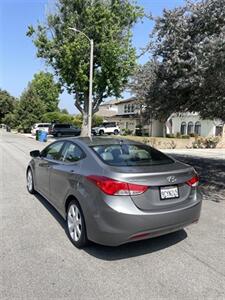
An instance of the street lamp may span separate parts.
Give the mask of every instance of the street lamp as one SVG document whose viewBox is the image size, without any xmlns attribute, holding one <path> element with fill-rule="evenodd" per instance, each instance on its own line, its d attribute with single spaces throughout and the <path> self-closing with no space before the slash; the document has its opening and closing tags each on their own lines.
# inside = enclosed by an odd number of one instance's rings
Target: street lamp
<svg viewBox="0 0 225 300">
<path fill-rule="evenodd" d="M 92 116 L 92 95 L 93 77 L 93 52 L 94 46 L 93 39 L 91 39 L 83 32 L 75 28 L 69 27 L 69 29 L 79 33 L 83 35 L 87 38 L 90 43 L 90 63 L 89 80 L 89 97 L 88 114 L 88 135 L 91 139 L 91 134 Z"/>
</svg>

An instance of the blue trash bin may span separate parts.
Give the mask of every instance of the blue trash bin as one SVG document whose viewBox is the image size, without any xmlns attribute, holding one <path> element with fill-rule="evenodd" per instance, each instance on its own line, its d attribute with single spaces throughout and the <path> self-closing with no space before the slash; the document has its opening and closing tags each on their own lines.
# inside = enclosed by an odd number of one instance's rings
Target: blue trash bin
<svg viewBox="0 0 225 300">
<path fill-rule="evenodd" d="M 47 142 L 47 133 L 48 132 L 42 131 L 40 135 L 39 141 L 42 142 Z"/>
</svg>

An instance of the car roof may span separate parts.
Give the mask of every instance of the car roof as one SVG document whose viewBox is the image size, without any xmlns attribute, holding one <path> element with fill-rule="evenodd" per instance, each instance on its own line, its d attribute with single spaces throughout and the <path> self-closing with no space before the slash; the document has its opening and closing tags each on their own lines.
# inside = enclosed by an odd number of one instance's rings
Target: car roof
<svg viewBox="0 0 225 300">
<path fill-rule="evenodd" d="M 131 144 L 142 144 L 142 143 L 130 140 L 122 137 L 120 138 L 101 137 L 92 137 L 91 139 L 88 137 L 72 137 L 64 139 L 75 142 L 78 142 L 82 144 L 84 144 L 88 146 L 107 145 L 118 144 L 122 143 Z"/>
</svg>

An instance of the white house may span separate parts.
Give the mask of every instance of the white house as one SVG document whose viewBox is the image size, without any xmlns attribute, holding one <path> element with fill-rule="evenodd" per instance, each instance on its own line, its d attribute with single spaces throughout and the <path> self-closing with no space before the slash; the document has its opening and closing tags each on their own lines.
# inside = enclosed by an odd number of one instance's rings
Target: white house
<svg viewBox="0 0 225 300">
<path fill-rule="evenodd" d="M 157 120 L 153 119 L 147 124 L 143 124 L 143 119 L 141 115 L 141 105 L 139 100 L 133 97 L 125 100 L 114 99 L 104 103 L 100 105 L 99 110 L 96 114 L 103 117 L 104 121 L 114 121 L 119 125 L 121 130 L 131 130 L 133 134 L 137 128 L 142 125 L 144 132 L 149 134 L 149 136 L 157 137 L 163 136 L 163 130 L 166 126 L 166 133 L 176 135 L 178 132 L 182 135 L 196 134 L 204 137 L 211 136 L 218 136 L 222 135 L 224 130 L 224 136 L 225 134 L 225 127 L 221 120 L 209 120 L 201 119 L 198 113 L 175 113 L 170 116 L 165 124 L 164 124 Z"/>
<path fill-rule="evenodd" d="M 163 124 L 157 120 L 152 120 L 147 124 L 143 124 L 141 113 L 141 106 L 140 102 L 135 97 L 124 100 L 112 100 L 101 105 L 100 104 L 99 110 L 96 114 L 103 117 L 105 121 L 113 121 L 117 123 L 122 131 L 125 130 L 130 130 L 134 134 L 136 129 L 141 125 L 146 133 L 152 136 L 163 136 Z"/>
<path fill-rule="evenodd" d="M 198 113 L 180 113 L 178 114 L 174 114 L 169 118 L 167 123 L 166 125 L 167 133 L 171 133 L 177 135 L 175 134 L 180 133 L 182 135 L 187 135 L 194 134 L 199 135 L 204 137 L 211 136 L 221 136 L 223 133 L 223 129 L 224 125 L 221 120 L 216 119 L 218 120 L 201 119 Z"/>
</svg>

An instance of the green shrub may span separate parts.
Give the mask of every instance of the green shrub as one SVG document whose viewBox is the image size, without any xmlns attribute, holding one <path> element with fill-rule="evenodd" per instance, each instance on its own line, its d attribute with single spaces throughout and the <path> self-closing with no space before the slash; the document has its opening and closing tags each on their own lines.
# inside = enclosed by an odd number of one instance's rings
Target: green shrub
<svg viewBox="0 0 225 300">
<path fill-rule="evenodd" d="M 181 138 L 184 139 L 189 139 L 191 137 L 188 135 L 182 135 Z"/>
<path fill-rule="evenodd" d="M 176 138 L 181 138 L 181 133 L 179 132 L 176 133 Z"/>
<path fill-rule="evenodd" d="M 166 137 L 169 138 L 175 138 L 175 135 L 173 134 L 166 134 Z"/>
<path fill-rule="evenodd" d="M 199 149 L 202 148 L 215 148 L 220 140 L 220 138 L 218 137 L 209 137 L 205 138 L 201 137 L 200 138 L 196 138 L 196 140 L 192 143 L 192 147 L 195 148 Z"/>
<path fill-rule="evenodd" d="M 122 135 L 126 136 L 127 135 L 132 135 L 133 133 L 133 131 L 129 129 L 122 129 Z"/>
<path fill-rule="evenodd" d="M 195 137 L 197 135 L 194 133 L 190 133 L 189 136 L 191 137 Z"/>
</svg>

